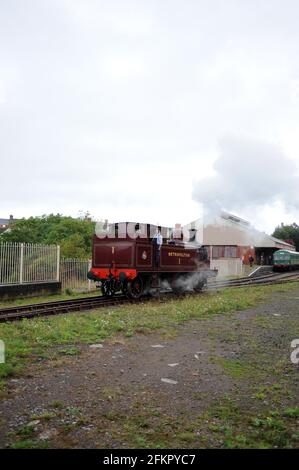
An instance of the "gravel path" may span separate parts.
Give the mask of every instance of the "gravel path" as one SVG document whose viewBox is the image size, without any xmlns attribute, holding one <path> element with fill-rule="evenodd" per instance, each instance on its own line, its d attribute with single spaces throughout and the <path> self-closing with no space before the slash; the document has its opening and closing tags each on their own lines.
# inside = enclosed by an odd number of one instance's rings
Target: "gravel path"
<svg viewBox="0 0 299 470">
<path fill-rule="evenodd" d="M 299 336 L 299 291 L 273 293 L 270 302 L 244 311 L 215 316 L 208 319 L 188 322 L 174 330 L 126 338 L 120 337 L 98 344 L 80 346 L 79 354 L 50 362 L 42 361 L 31 366 L 26 376 L 9 381 L 6 395 L 1 399 L 0 410 L 1 415 L 0 442 L 1 447 L 9 446 L 17 442 L 25 442 L 24 446 L 42 446 L 44 442 L 50 447 L 142 447 L 147 445 L 168 445 L 222 447 L 225 440 L 222 432 L 211 432 L 211 423 L 217 425 L 220 418 L 215 411 L 224 400 L 238 407 L 240 429 L 246 436 L 248 431 L 245 416 L 257 416 L 270 410 L 297 406 L 299 364 L 295 365 L 290 362 L 291 341 Z M 230 415 L 222 419 L 229 424 Z"/>
</svg>

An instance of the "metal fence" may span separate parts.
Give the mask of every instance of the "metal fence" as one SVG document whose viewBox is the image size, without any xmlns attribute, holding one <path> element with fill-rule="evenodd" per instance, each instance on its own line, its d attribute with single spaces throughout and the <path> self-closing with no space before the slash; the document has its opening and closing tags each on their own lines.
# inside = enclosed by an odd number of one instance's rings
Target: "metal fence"
<svg viewBox="0 0 299 470">
<path fill-rule="evenodd" d="M 87 274 L 90 269 L 92 265 L 91 260 L 81 259 L 61 259 L 60 266 L 60 278 L 62 282 L 62 289 L 68 288 L 80 291 L 90 291 L 96 289 L 95 283 L 87 279 Z"/>
<path fill-rule="evenodd" d="M 35 283 L 57 281 L 61 281 L 63 290 L 68 288 L 79 291 L 90 291 L 96 289 L 95 283 L 87 280 L 87 274 L 91 266 L 91 260 L 81 259 L 60 259 L 60 247 L 55 245 L 45 245 L 18 243 L 0 243 L 0 285 Z"/>
<path fill-rule="evenodd" d="M 17 243 L 0 243 L 0 285 L 19 284 L 59 281 L 60 259 L 60 247 L 55 245 L 46 245 Z"/>
</svg>

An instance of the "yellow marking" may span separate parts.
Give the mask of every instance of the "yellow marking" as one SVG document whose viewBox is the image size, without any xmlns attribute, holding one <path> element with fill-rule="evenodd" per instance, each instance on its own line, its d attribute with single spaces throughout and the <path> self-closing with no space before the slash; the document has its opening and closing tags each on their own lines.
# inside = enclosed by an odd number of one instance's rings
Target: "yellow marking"
<svg viewBox="0 0 299 470">
<path fill-rule="evenodd" d="M 168 256 L 175 257 L 183 257 L 187 258 L 186 257 L 190 258 L 191 254 L 190 256 L 190 253 L 174 252 L 168 252 Z"/>
</svg>

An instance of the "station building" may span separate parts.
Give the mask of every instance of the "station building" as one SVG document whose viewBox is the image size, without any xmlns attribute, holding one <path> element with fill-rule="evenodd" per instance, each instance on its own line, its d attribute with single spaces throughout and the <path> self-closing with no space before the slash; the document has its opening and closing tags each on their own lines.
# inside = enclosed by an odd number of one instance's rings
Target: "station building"
<svg viewBox="0 0 299 470">
<path fill-rule="evenodd" d="M 254 264 L 261 265 L 271 265 L 273 261 L 273 256 L 274 252 L 280 249 L 285 249 L 295 251 L 295 247 L 291 244 L 271 236 L 263 232 L 257 230 L 247 221 L 241 218 L 223 211 L 220 215 L 211 218 L 207 221 L 197 221 L 191 223 L 191 227 L 199 227 L 200 232 L 201 243 L 207 247 L 211 265 L 221 270 L 221 266 L 226 266 L 226 271 L 230 274 L 239 274 L 242 269 L 242 265 L 249 264 L 249 258 L 251 255 L 254 259 Z"/>
</svg>

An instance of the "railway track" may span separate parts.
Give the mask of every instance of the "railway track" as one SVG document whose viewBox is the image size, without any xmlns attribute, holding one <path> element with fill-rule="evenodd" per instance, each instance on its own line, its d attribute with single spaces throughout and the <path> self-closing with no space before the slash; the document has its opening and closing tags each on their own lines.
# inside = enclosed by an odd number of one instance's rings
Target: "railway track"
<svg viewBox="0 0 299 470">
<path fill-rule="evenodd" d="M 29 318 L 77 312 L 85 311 L 100 308 L 138 302 L 127 298 L 123 295 L 117 295 L 111 298 L 95 297 L 84 297 L 75 299 L 41 303 L 10 307 L 0 309 L 0 322 L 5 322 L 19 320 Z M 258 285 L 267 285 L 282 284 L 299 281 L 299 272 L 293 273 L 270 274 L 256 278 L 243 278 L 219 281 L 213 281 L 209 282 L 206 291 L 212 291 L 230 287 L 242 287 Z M 160 292 L 165 297 L 172 297 L 172 291 Z M 142 298 L 142 301 L 147 301 L 151 299 L 150 295 Z"/>
<path fill-rule="evenodd" d="M 283 283 L 287 281 L 294 281 L 299 280 L 299 272 L 294 272 L 292 273 L 273 273 L 258 277 L 254 278 L 249 278 L 247 277 L 228 280 L 213 280 L 208 283 L 208 289 L 222 288 L 229 287 L 242 287 L 254 285 L 267 285 L 272 284 Z"/>
<path fill-rule="evenodd" d="M 75 299 L 59 301 L 34 304 L 5 308 L 0 310 L 0 322 L 19 320 L 25 318 L 30 318 L 40 316 L 44 316 L 83 311 L 94 309 L 96 308 L 112 306 L 130 302 L 131 301 L 122 295 L 118 295 L 112 298 L 95 297 L 86 297 Z"/>
</svg>

